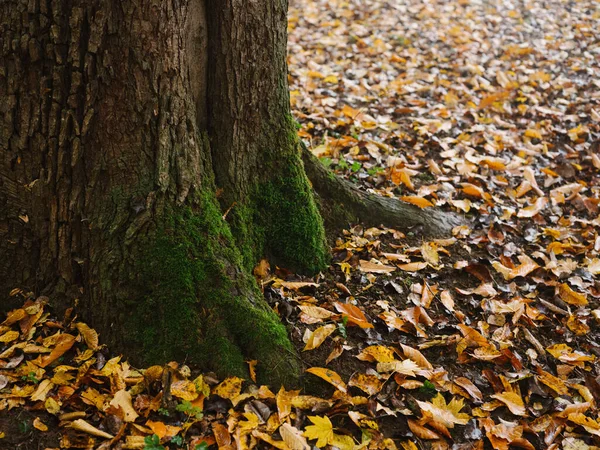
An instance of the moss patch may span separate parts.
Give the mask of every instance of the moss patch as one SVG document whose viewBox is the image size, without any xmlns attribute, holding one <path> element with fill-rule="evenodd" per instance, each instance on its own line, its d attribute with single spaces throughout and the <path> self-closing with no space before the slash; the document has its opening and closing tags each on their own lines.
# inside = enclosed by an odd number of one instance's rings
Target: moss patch
<svg viewBox="0 0 600 450">
<path fill-rule="evenodd" d="M 299 151 L 294 120 L 289 116 L 277 126 L 263 130 L 262 173 L 262 180 L 250 191 L 250 195 L 232 210 L 229 219 L 238 245 L 242 251 L 244 264 L 247 269 L 251 269 L 262 257 L 267 257 L 277 264 L 298 272 L 313 274 L 327 267 L 329 259 L 323 222 L 318 209 L 309 180 L 306 175 Z"/>
<path fill-rule="evenodd" d="M 247 360 L 257 359 L 262 373 L 271 381 L 288 383 L 299 377 L 298 369 L 286 331 L 278 318 L 266 304 L 253 279 L 243 270 L 242 255 L 235 246 L 231 231 L 223 219 L 214 195 L 208 192 L 200 197 L 197 208 L 183 207 L 169 210 L 146 248 L 142 253 L 138 270 L 142 298 L 132 304 L 134 310 L 127 317 L 135 347 L 142 350 L 144 363 L 162 363 L 174 359 L 187 361 L 215 371 L 221 375 L 247 376 Z"/>
</svg>

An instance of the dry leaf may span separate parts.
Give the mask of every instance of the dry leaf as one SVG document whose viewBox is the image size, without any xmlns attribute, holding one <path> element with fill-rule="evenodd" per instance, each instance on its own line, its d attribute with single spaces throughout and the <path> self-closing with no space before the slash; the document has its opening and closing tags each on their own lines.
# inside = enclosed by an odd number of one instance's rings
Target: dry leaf
<svg viewBox="0 0 600 450">
<path fill-rule="evenodd" d="M 312 350 L 318 348 L 325 340 L 329 336 L 337 329 L 336 325 L 332 324 L 327 324 L 329 325 L 322 326 L 311 332 L 307 340 L 303 351 Z"/>
<path fill-rule="evenodd" d="M 330 369 L 317 367 L 311 367 L 305 371 L 323 379 L 334 386 L 339 390 L 345 393 L 347 389 L 346 385 L 338 374 Z"/>
</svg>

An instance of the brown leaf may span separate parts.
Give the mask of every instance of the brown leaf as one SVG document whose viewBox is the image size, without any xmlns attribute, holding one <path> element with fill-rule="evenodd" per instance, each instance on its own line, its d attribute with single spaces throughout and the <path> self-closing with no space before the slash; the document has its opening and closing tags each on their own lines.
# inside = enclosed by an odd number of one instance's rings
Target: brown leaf
<svg viewBox="0 0 600 450">
<path fill-rule="evenodd" d="M 367 319 L 362 311 L 357 307 L 349 303 L 343 303 L 337 302 L 333 304 L 338 312 L 339 312 L 344 316 L 348 318 L 348 323 L 354 325 L 358 326 L 361 328 L 372 328 L 374 327 Z"/>
</svg>

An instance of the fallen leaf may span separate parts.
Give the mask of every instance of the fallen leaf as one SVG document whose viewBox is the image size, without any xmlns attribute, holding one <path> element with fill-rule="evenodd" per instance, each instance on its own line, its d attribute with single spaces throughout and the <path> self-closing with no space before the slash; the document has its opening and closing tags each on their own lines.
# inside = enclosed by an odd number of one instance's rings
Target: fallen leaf
<svg viewBox="0 0 600 450">
<path fill-rule="evenodd" d="M 318 348 L 326 339 L 329 336 L 338 328 L 334 324 L 330 324 L 319 327 L 312 332 L 311 332 L 306 342 L 306 344 L 303 350 L 304 351 L 312 350 Z"/>
<path fill-rule="evenodd" d="M 309 439 L 317 439 L 316 446 L 321 448 L 332 442 L 334 437 L 333 426 L 329 418 L 328 417 L 312 416 L 307 416 L 313 425 L 307 425 L 303 434 Z"/>
<path fill-rule="evenodd" d="M 348 303 L 344 303 L 336 302 L 334 305 L 337 311 L 340 312 L 343 316 L 348 318 L 348 323 L 358 326 L 361 328 L 372 328 L 374 327 L 367 319 L 362 311 L 357 307 L 353 305 Z"/>
<path fill-rule="evenodd" d="M 522 416 L 526 416 L 526 410 L 522 398 L 518 394 L 514 392 L 509 392 L 507 391 L 505 392 L 491 395 L 491 397 L 496 399 L 500 401 L 507 406 L 510 411 L 515 415 Z"/>
<path fill-rule="evenodd" d="M 305 371 L 323 379 L 334 386 L 342 392 L 346 393 L 347 389 L 346 385 L 341 378 L 336 372 L 326 368 L 314 367 L 309 368 Z"/>
</svg>

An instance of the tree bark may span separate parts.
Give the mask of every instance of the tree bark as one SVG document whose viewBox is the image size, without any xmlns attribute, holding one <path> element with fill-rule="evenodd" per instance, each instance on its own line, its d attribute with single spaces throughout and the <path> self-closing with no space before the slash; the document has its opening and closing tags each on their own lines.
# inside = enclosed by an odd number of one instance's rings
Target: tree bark
<svg viewBox="0 0 600 450">
<path fill-rule="evenodd" d="M 282 383 L 298 377 L 298 366 L 284 328 L 266 304 L 250 274 L 217 201 L 212 157 L 208 134 L 209 110 L 207 74 L 225 66 L 237 73 L 244 73 L 243 61 L 217 49 L 223 44 L 217 43 L 209 55 L 207 8 L 221 8 L 219 2 L 140 0 L 113 1 L 109 0 L 40 1 L 12 0 L 0 4 L 1 29 L 0 98 L 0 259 L 2 296 L 16 286 L 48 295 L 57 306 L 67 307 L 78 301 L 80 313 L 100 331 L 103 340 L 141 364 L 181 358 L 224 373 L 245 375 L 246 360 L 259 359 L 259 371 Z M 217 120 L 219 114 L 212 110 L 211 120 L 217 136 L 237 135 L 236 145 L 247 149 L 244 158 L 257 160 L 258 148 L 243 144 L 250 137 L 238 134 L 238 124 L 256 114 L 246 95 L 237 98 L 232 79 L 212 79 L 216 92 L 229 92 L 242 114 Z M 244 176 L 236 186 L 241 202 L 252 187 L 270 178 Z M 237 22 L 250 10 L 240 1 L 231 7 Z M 288 124 L 284 104 L 278 106 L 280 129 Z M 283 23 L 282 2 L 268 2 Z M 217 27 L 226 19 L 211 11 Z M 320 226 L 316 208 L 312 221 Z M 267 215 L 264 208 L 255 215 Z"/>
<path fill-rule="evenodd" d="M 246 361 L 257 359 L 259 376 L 274 383 L 296 381 L 300 368 L 284 327 L 264 300 L 250 272 L 262 256 L 291 269 L 313 273 L 325 267 L 328 259 L 323 224 L 303 165 L 289 104 L 286 62 L 286 1 L 206 0 L 4 0 L 0 5 L 0 291 L 3 310 L 16 306 L 7 294 L 14 288 L 48 296 L 60 310 L 78 304 L 78 312 L 98 329 L 104 341 L 137 363 L 159 363 L 178 358 L 226 374 L 247 375 Z M 363 205 L 369 213 L 385 202 L 361 195 L 343 183 L 325 183 L 323 172 L 306 161 L 317 191 L 349 204 L 350 219 L 365 218 L 360 209 Z"/>
</svg>

